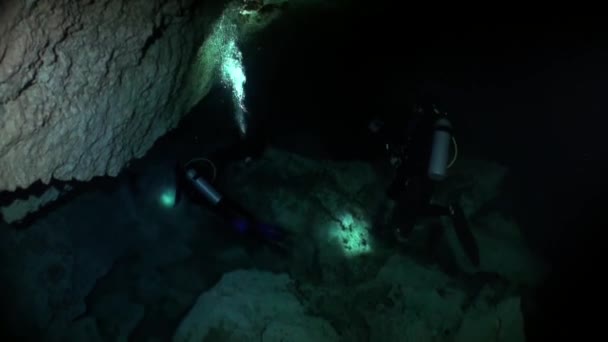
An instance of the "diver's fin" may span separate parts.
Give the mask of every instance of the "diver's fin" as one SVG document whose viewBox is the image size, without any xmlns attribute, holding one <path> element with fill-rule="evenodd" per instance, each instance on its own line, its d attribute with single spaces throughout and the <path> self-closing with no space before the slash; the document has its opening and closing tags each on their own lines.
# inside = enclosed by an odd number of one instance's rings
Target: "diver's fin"
<svg viewBox="0 0 608 342">
<path fill-rule="evenodd" d="M 480 258 L 478 245 L 474 236 L 468 224 L 464 213 L 461 207 L 455 203 L 451 205 L 452 212 L 453 224 L 456 234 L 461 245 L 464 251 L 469 259 L 476 268 L 480 265 Z"/>
</svg>

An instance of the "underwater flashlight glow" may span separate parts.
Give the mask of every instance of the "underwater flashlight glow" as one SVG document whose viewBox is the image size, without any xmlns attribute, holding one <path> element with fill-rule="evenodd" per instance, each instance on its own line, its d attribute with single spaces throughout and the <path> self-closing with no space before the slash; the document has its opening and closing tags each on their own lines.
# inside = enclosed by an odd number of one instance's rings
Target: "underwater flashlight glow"
<svg viewBox="0 0 608 342">
<path fill-rule="evenodd" d="M 346 256 L 352 257 L 373 252 L 370 243 L 371 238 L 365 222 L 361 222 L 353 217 L 350 213 L 346 212 L 339 217 L 340 223 L 332 229 L 330 234 L 335 238 L 342 247 L 343 251 Z"/>
<path fill-rule="evenodd" d="M 167 189 L 161 193 L 160 198 L 160 203 L 163 207 L 170 208 L 174 206 L 175 204 L 175 191 L 171 189 Z"/>
</svg>

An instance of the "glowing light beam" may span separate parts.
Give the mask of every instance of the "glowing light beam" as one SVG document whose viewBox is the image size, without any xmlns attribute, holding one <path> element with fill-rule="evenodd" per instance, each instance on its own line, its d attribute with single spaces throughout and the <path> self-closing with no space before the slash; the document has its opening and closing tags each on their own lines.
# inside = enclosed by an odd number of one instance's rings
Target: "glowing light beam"
<svg viewBox="0 0 608 342">
<path fill-rule="evenodd" d="M 166 208 L 170 208 L 174 207 L 176 199 L 175 196 L 175 190 L 171 189 L 165 189 L 161 194 L 159 198 L 160 205 Z"/>
<path fill-rule="evenodd" d="M 242 53 L 238 48 L 235 40 L 233 39 L 228 42 L 222 58 L 221 71 L 221 76 L 223 84 L 228 88 L 231 89 L 233 99 L 235 115 L 235 120 L 242 134 L 246 135 L 246 121 L 245 114 L 247 111 L 245 105 L 245 92 L 244 87 L 246 80 L 244 68 L 242 61 Z"/>
</svg>

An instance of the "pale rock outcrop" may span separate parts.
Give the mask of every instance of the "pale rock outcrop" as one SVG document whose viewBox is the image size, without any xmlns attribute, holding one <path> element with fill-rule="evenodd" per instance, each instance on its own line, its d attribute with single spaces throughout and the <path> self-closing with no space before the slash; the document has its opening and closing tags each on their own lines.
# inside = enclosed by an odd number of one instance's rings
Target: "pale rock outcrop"
<svg viewBox="0 0 608 342">
<path fill-rule="evenodd" d="M 255 340 L 266 341 L 338 341 L 338 336 L 329 323 L 320 318 L 308 315 L 303 304 L 298 299 L 293 291 L 293 282 L 286 274 L 278 275 L 266 272 L 254 271 L 236 271 L 223 276 L 222 280 L 211 290 L 202 294 L 187 316 L 181 323 L 173 339 L 174 342 L 213 340 L 238 341 L 251 341 Z"/>
</svg>

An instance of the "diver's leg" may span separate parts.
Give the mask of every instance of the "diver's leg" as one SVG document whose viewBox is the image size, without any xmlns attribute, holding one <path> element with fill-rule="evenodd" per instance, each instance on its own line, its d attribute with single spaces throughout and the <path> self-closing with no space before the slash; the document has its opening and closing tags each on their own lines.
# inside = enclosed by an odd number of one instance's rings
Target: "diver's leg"
<svg viewBox="0 0 608 342">
<path fill-rule="evenodd" d="M 405 240 L 409 239 L 409 238 L 411 234 L 414 229 L 417 219 L 415 215 L 411 214 L 405 216 L 397 227 L 396 233 L 397 233 L 398 238 Z"/>
<path fill-rule="evenodd" d="M 428 203 L 424 208 L 421 213 L 422 216 L 429 217 L 451 216 L 449 207 Z"/>
<path fill-rule="evenodd" d="M 467 256 L 474 266 L 479 266 L 480 262 L 479 249 L 475 238 L 470 228 L 463 210 L 459 205 L 454 203 L 449 206 L 450 212 L 456 234 Z"/>
<path fill-rule="evenodd" d="M 433 217 L 449 216 L 451 218 L 456 235 L 465 253 L 474 266 L 479 266 L 480 260 L 478 245 L 469 225 L 463 210 L 458 204 L 453 203 L 448 206 L 442 206 L 434 204 L 427 204 L 420 212 L 420 216 Z"/>
<path fill-rule="evenodd" d="M 395 201 L 388 199 L 381 202 L 376 209 L 372 216 L 372 233 L 379 238 L 383 238 L 391 235 L 393 229 L 390 224 L 390 220 L 392 216 L 395 209 L 396 203 Z"/>
<path fill-rule="evenodd" d="M 416 224 L 419 212 L 420 212 L 421 204 L 414 201 L 404 201 L 398 203 L 395 209 L 391 218 L 390 223 L 394 232 L 399 239 L 407 240 L 408 239 Z"/>
</svg>

